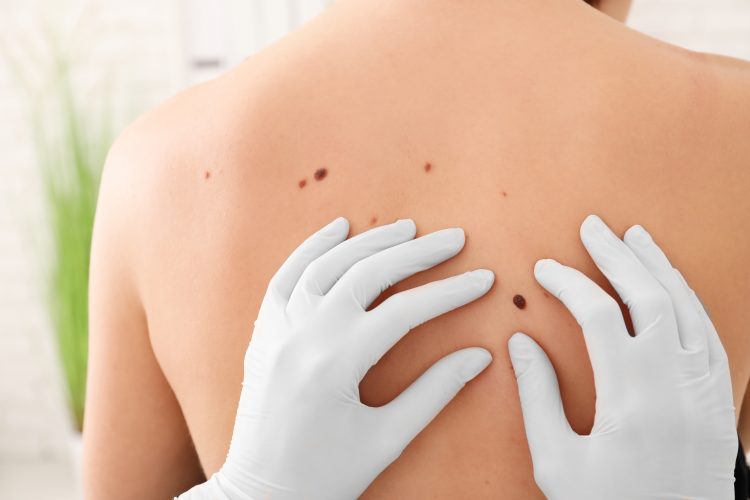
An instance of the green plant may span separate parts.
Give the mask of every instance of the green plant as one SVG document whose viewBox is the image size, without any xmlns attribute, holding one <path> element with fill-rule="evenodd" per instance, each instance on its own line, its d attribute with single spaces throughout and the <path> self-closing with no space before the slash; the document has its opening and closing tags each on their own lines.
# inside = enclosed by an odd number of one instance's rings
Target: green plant
<svg viewBox="0 0 750 500">
<path fill-rule="evenodd" d="M 77 430 L 82 430 L 85 399 L 88 345 L 88 284 L 91 238 L 101 170 L 113 136 L 111 115 L 106 107 L 92 106 L 90 93 L 86 102 L 74 91 L 72 66 L 56 45 L 52 45 L 51 56 L 46 62 L 46 70 L 35 76 L 40 83 L 34 84 L 18 58 L 6 57 L 7 61 L 26 95 L 29 104 L 34 151 L 39 168 L 44 197 L 49 234 L 47 240 L 49 252 L 45 252 L 48 303 L 51 321 L 57 340 L 71 410 Z M 93 109 L 100 109 L 100 116 L 94 116 Z M 38 73 L 41 65 L 37 63 L 33 69 Z"/>
<path fill-rule="evenodd" d="M 82 427 L 86 379 L 88 334 L 88 274 L 92 231 L 101 170 L 112 136 L 108 127 L 103 127 L 89 119 L 71 89 L 69 72 L 65 71 L 60 75 L 59 93 L 56 97 L 58 110 L 53 121 L 43 120 L 38 113 L 34 120 L 35 147 L 41 170 L 46 199 L 48 223 L 51 232 L 52 262 L 49 271 L 49 300 L 51 317 L 56 333 L 72 411 L 78 430 Z"/>
</svg>

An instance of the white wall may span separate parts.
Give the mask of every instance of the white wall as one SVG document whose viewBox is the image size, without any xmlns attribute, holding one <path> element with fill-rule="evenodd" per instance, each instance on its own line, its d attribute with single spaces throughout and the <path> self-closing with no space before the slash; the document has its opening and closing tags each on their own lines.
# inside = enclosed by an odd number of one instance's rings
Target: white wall
<svg viewBox="0 0 750 500">
<path fill-rule="evenodd" d="M 634 0 L 628 23 L 631 27 L 662 40 L 694 50 L 717 53 L 739 58 L 750 60 L 750 0 Z"/>
<path fill-rule="evenodd" d="M 51 499 L 74 498 L 68 442 L 69 421 L 63 401 L 60 371 L 44 306 L 37 243 L 44 229 L 44 218 L 29 134 L 25 124 L 27 108 L 16 92 L 7 67 L 0 61 L 0 274 L 0 498 Z M 42 20 L 70 35 L 82 36 L 81 52 L 89 58 L 79 75 L 83 88 L 99 86 L 101 74 L 113 71 L 122 90 L 119 108 L 123 117 L 148 107 L 189 84 L 213 76 L 315 14 L 329 1 L 325 0 L 67 0 L 0 0 L 0 40 L 16 49 L 39 43 Z M 750 59 L 750 0 L 636 0 L 630 22 L 635 29 L 690 48 L 711 51 Z M 81 27 L 72 28 L 76 19 L 83 19 Z M 30 488 L 19 494 L 19 485 Z"/>
<path fill-rule="evenodd" d="M 65 402 L 61 371 L 45 307 L 45 292 L 40 263 L 44 262 L 44 208 L 39 187 L 28 123 L 30 103 L 19 91 L 18 81 L 7 65 L 4 56 L 9 51 L 29 70 L 33 82 L 38 83 L 49 44 L 44 43 L 45 33 L 55 33 L 61 40 L 59 46 L 74 45 L 76 53 L 88 60 L 76 73 L 77 81 L 85 91 L 93 90 L 91 102 L 96 103 L 97 89 L 102 89 L 102 70 L 117 74 L 129 91 L 120 93 L 119 110 L 123 116 L 162 100 L 182 85 L 184 74 L 181 59 L 180 26 L 175 17 L 176 2 L 137 0 L 119 2 L 112 0 L 84 1 L 0 0 L 0 196 L 0 498 L 39 500 L 76 498 L 70 443 L 72 426 Z"/>
<path fill-rule="evenodd" d="M 284 36 L 287 32 L 315 16 L 331 3 L 331 0 L 218 0 L 211 2 L 204 0 L 185 0 L 184 16 L 186 61 L 189 67 L 188 82 L 195 82 L 215 75 L 235 64 L 254 52 Z"/>
</svg>

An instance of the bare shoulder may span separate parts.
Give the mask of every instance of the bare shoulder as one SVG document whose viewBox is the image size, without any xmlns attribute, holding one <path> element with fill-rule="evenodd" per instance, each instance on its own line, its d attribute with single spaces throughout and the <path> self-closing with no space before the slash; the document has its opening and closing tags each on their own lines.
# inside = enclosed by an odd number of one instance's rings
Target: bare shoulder
<svg viewBox="0 0 750 500">
<path fill-rule="evenodd" d="M 142 115 L 125 128 L 110 149 L 105 166 L 103 184 L 105 196 L 134 196 L 140 193 L 142 197 L 132 200 L 136 202 L 144 202 L 153 193 L 151 189 L 157 189 L 176 180 L 170 176 L 183 174 L 185 163 L 182 159 L 189 158 L 195 153 L 200 142 L 195 136 L 206 136 L 211 127 L 207 122 L 210 118 L 210 85 L 204 85 L 191 88 L 180 93 Z"/>
<path fill-rule="evenodd" d="M 651 140 L 662 151 L 654 151 L 671 160 L 666 179 L 673 187 L 686 187 L 684 195 L 692 195 L 693 203 L 700 199 L 706 208 L 706 213 L 713 213 L 714 226 L 746 231 L 750 228 L 750 198 L 746 194 L 750 186 L 750 101 L 750 63 L 733 58 L 675 48 L 660 51 L 650 65 L 666 68 L 645 94 L 639 96 L 643 106 L 639 111 L 640 126 L 649 129 Z M 744 243 L 743 252 L 750 251 L 750 236 Z M 643 73 L 642 77 L 647 78 L 649 73 Z"/>
<path fill-rule="evenodd" d="M 701 143 L 705 152 L 704 163 L 707 188 L 717 187 L 723 197 L 716 202 L 724 206 L 727 219 L 735 229 L 747 233 L 750 228 L 750 198 L 746 195 L 750 187 L 750 105 L 750 62 L 712 54 L 690 53 L 694 59 L 692 89 L 693 95 L 691 101 L 701 103 L 693 105 L 698 111 L 694 119 L 701 130 Z M 743 251 L 750 251 L 749 245 Z"/>
<path fill-rule="evenodd" d="M 711 122 L 723 132 L 729 133 L 727 140 L 744 139 L 739 141 L 741 146 L 750 147 L 750 143 L 746 140 L 750 131 L 750 62 L 720 55 L 696 52 L 689 52 L 690 56 L 693 61 L 696 89 L 701 91 L 706 103 L 714 108 L 714 116 L 716 120 Z"/>
<path fill-rule="evenodd" d="M 172 135 L 167 127 L 176 119 L 158 109 L 137 121 L 122 133 L 110 150 L 104 170 L 97 209 L 91 256 L 89 369 L 84 444 L 84 482 L 88 497 L 130 498 L 173 497 L 204 478 L 183 415 L 167 379 L 153 352 L 150 317 L 144 303 L 143 277 L 151 274 L 145 266 L 147 257 L 152 255 L 150 242 L 159 232 L 155 229 L 165 221 L 158 217 L 159 210 L 168 206 L 170 180 L 177 177 L 169 170 L 179 156 L 176 141 L 180 133 L 178 125 L 170 128 L 178 135 Z M 150 449 L 144 456 L 142 449 Z M 137 476 L 139 481 L 128 481 Z"/>
<path fill-rule="evenodd" d="M 239 102 L 243 96 L 227 90 L 222 79 L 191 88 L 171 98 L 138 118 L 123 131 L 110 149 L 103 173 L 99 205 L 101 216 L 117 227 L 118 237 L 128 248 L 128 253 L 139 288 L 147 287 L 153 271 L 159 269 L 166 254 L 188 249 L 189 245 L 178 245 L 198 238 L 191 230 L 205 227 L 212 216 L 228 205 L 232 191 L 238 189 L 238 176 L 247 176 L 258 162 L 252 159 L 259 149 L 252 139 L 260 134 L 249 125 L 253 112 L 246 113 Z M 222 220 L 212 218 L 215 224 Z"/>
<path fill-rule="evenodd" d="M 109 223 L 103 223 L 124 248 L 123 261 L 127 262 L 141 306 L 148 320 L 151 344 L 170 385 L 190 366 L 180 355 L 191 350 L 183 341 L 205 311 L 232 303 L 227 297 L 242 299 L 236 292 L 246 274 L 238 273 L 241 266 L 252 254 L 254 224 L 266 215 L 280 192 L 275 183 L 280 169 L 271 159 L 280 145 L 273 131 L 275 121 L 268 118 L 268 105 L 252 79 L 239 80 L 231 73 L 216 80 L 188 89 L 140 117 L 123 132 L 110 151 L 103 178 L 100 204 Z M 184 350 L 174 349 L 174 342 L 183 342 Z M 259 263 L 250 261 L 246 265 L 251 269 Z"/>
</svg>

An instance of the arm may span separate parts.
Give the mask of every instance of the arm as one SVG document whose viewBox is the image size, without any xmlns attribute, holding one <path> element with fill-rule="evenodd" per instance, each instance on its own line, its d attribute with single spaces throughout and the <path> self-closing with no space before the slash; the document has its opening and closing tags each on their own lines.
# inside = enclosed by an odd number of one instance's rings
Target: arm
<svg viewBox="0 0 750 500">
<path fill-rule="evenodd" d="M 121 142 L 110 152 L 102 182 L 92 245 L 90 289 L 90 331 L 87 400 L 84 428 L 83 481 L 85 498 L 130 499 L 169 498 L 202 481 L 203 477 L 187 427 L 176 399 L 153 354 L 148 333 L 147 319 L 140 302 L 132 258 L 137 226 L 128 202 L 133 179 L 129 148 Z"/>
</svg>

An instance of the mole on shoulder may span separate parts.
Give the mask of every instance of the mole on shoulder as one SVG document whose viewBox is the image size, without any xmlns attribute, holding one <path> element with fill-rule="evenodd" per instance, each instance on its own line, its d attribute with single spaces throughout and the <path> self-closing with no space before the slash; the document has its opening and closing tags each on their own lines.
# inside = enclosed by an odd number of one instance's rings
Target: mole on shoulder
<svg viewBox="0 0 750 500">
<path fill-rule="evenodd" d="M 513 302 L 516 307 L 520 309 L 524 309 L 526 306 L 526 301 L 525 297 L 519 294 L 516 294 L 513 298 Z"/>
<path fill-rule="evenodd" d="M 370 225 L 373 226 L 377 223 L 378 219 L 377 215 L 373 215 L 370 220 Z"/>
<path fill-rule="evenodd" d="M 507 197 L 508 195 L 509 194 L 505 191 L 502 191 L 501 194 L 503 197 Z"/>
<path fill-rule="evenodd" d="M 425 173 L 429 173 L 430 172 L 432 168 L 432 164 L 428 162 L 426 164 L 425 162 L 424 169 Z"/>
<path fill-rule="evenodd" d="M 307 180 L 305 179 L 301 179 L 298 183 L 299 188 L 301 189 L 305 187 L 307 183 Z"/>
<path fill-rule="evenodd" d="M 207 169 L 204 173 L 204 180 L 206 180 L 210 179 L 211 175 L 211 172 L 208 170 Z"/>
<path fill-rule="evenodd" d="M 327 168 L 323 167 L 317 169 L 314 174 L 314 177 L 316 181 L 320 181 L 324 179 L 327 176 L 328 172 Z"/>
</svg>

